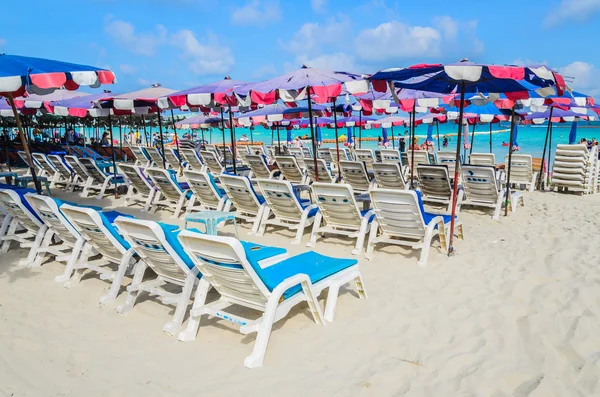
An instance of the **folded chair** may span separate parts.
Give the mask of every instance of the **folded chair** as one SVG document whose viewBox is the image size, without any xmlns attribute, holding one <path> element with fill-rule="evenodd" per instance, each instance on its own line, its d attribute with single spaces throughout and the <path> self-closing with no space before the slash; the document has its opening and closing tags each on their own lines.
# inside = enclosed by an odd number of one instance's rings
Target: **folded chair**
<svg viewBox="0 0 600 397">
<path fill-rule="evenodd" d="M 115 224 L 136 253 L 140 257 L 140 261 L 135 270 L 132 283 L 127 287 L 127 297 L 124 303 L 116 309 L 121 314 L 125 314 L 132 310 L 140 293 L 145 292 L 159 297 L 162 303 L 168 305 L 175 305 L 175 312 L 171 320 L 164 325 L 163 331 L 170 335 L 177 333 L 180 329 L 184 319 L 192 292 L 200 276 L 197 269 L 182 248 L 177 236 L 179 232 L 176 226 L 124 217 L 119 217 L 115 220 Z M 170 292 L 163 288 L 166 284 L 181 287 L 181 292 L 177 293 Z M 143 280 L 148 266 L 157 277 Z"/>
<path fill-rule="evenodd" d="M 150 166 L 152 161 L 146 149 L 146 148 L 139 146 L 131 146 L 130 149 L 134 158 L 134 164 L 138 166 L 141 166 L 145 168 Z"/>
<path fill-rule="evenodd" d="M 252 234 L 257 233 L 266 207 L 266 205 L 264 197 L 256 193 L 249 179 L 243 176 L 236 176 L 228 174 L 221 174 L 219 178 L 225 190 L 227 195 L 235 207 L 235 217 L 244 220 L 253 224 L 251 231 L 247 234 Z"/>
<path fill-rule="evenodd" d="M 420 192 L 377 188 L 370 191 L 371 200 L 377 218 L 372 222 L 366 255 L 366 259 L 371 259 L 375 244 L 383 243 L 407 246 L 413 249 L 420 249 L 421 253 L 418 265 L 422 267 L 426 266 L 433 237 L 439 235 L 441 247 L 446 253 L 447 249 L 446 235 L 447 237 L 452 216 L 447 215 L 427 213 L 424 209 Z M 460 238 L 463 238 L 462 222 L 455 218 L 455 227 Z"/>
<path fill-rule="evenodd" d="M 370 179 L 364 162 L 360 161 L 340 161 L 340 167 L 342 179 L 343 182 L 352 186 L 354 192 L 363 193 L 370 191 L 368 190 L 375 184 Z"/>
<path fill-rule="evenodd" d="M 301 200 L 296 194 L 293 187 L 289 181 L 285 181 L 264 179 L 257 180 L 260 189 L 266 202 L 267 206 L 264 210 L 258 234 L 263 236 L 267 225 L 282 226 L 292 230 L 296 230 L 296 236 L 291 244 L 300 244 L 305 228 L 313 224 L 314 217 L 318 210 L 317 205 L 310 203 L 310 200 Z M 276 216 L 272 219 L 269 219 L 271 211 Z"/>
<path fill-rule="evenodd" d="M 142 167 L 135 165 L 120 163 L 118 166 L 119 171 L 124 177 L 124 181 L 128 188 L 124 204 L 126 207 L 135 205 L 138 203 L 143 203 L 144 209 L 146 212 L 151 210 L 153 201 L 158 193 L 158 189 L 151 180 L 147 178 Z"/>
<path fill-rule="evenodd" d="M 331 171 L 327 166 L 325 160 L 321 159 L 317 159 L 318 181 L 323 182 L 335 183 L 337 179 L 336 176 L 332 175 Z M 306 161 L 306 169 L 311 181 L 317 181 L 314 163 L 314 161 Z"/>
<path fill-rule="evenodd" d="M 462 176 L 463 186 L 465 193 L 465 198 L 462 199 L 462 205 L 490 208 L 494 208 L 492 219 L 499 219 L 501 209 L 506 200 L 506 189 L 502 188 L 496 178 L 496 172 L 494 167 L 488 166 L 462 165 Z M 511 190 L 511 196 L 509 203 L 512 212 L 516 211 L 519 202 L 524 207 L 524 195 L 520 192 Z"/>
<path fill-rule="evenodd" d="M 201 171 L 199 172 L 205 171 L 206 167 L 205 167 L 199 154 L 195 149 L 187 148 L 181 148 L 180 153 L 185 160 L 186 164 L 186 168 L 196 171 Z"/>
<path fill-rule="evenodd" d="M 104 195 L 107 190 L 113 190 L 117 189 L 119 184 L 124 185 L 124 180 L 122 175 L 118 174 L 115 176 L 113 172 L 105 172 L 106 166 L 112 166 L 112 163 L 104 163 L 100 164 L 91 158 L 80 158 L 78 160 L 80 165 L 84 167 L 88 175 L 88 178 L 81 193 L 82 197 L 87 197 L 91 191 L 97 191 L 98 193 L 96 197 L 98 200 L 104 198 Z"/>
<path fill-rule="evenodd" d="M 0 204 L 9 217 L 10 222 L 3 236 L 0 236 L 1 245 L 0 253 L 6 253 L 10 248 L 12 242 L 16 242 L 19 248 L 29 248 L 29 252 L 26 259 L 22 260 L 20 264 L 31 266 L 37 254 L 37 250 L 40 246 L 48 230 L 46 225 L 24 197 L 28 193 L 35 193 L 34 189 L 4 188 L 0 188 Z"/>
<path fill-rule="evenodd" d="M 448 169 L 445 165 L 417 165 L 417 173 L 420 184 L 421 197 L 424 202 L 440 204 L 447 206 L 447 211 L 451 213 L 453 200 L 453 185 L 451 184 Z M 459 189 L 457 197 L 457 212 L 459 211 L 462 194 L 462 189 Z"/>
<path fill-rule="evenodd" d="M 303 185 L 308 183 L 308 177 L 302 169 L 297 161 L 297 158 L 293 156 L 276 156 L 275 160 L 284 178 L 289 181 L 293 184 L 298 184 Z"/>
<path fill-rule="evenodd" d="M 242 242 L 230 237 L 210 236 L 187 230 L 178 234 L 183 247 L 203 276 L 199 284 L 187 328 L 179 334 L 179 341 L 189 341 L 195 339 L 203 315 L 212 316 L 227 320 L 239 326 L 242 334 L 258 332 L 252 353 L 244 361 L 244 365 L 249 368 L 261 367 L 264 359 L 273 324 L 286 317 L 293 307 L 306 301 L 315 323 L 325 325 L 324 320 L 333 321 L 340 287 L 351 282 L 355 283 L 360 298 L 367 298 L 362 277 L 356 260 L 331 258 L 311 251 L 266 266 L 264 262 L 273 262 L 273 257 L 285 251 L 280 249 Z M 225 311 L 232 305 L 240 306 L 262 312 L 262 316 L 255 320 L 242 317 L 235 312 Z M 327 287 L 328 293 L 324 317 L 317 297 Z M 220 295 L 220 299 L 207 303 L 207 292 L 212 285 Z"/>
<path fill-rule="evenodd" d="M 360 210 L 357 204 L 352 187 L 344 184 L 317 183 L 313 183 L 312 188 L 319 210 L 315 217 L 310 239 L 306 246 L 314 247 L 320 234 L 324 233 L 341 235 L 356 239 L 355 247 L 352 252 L 353 255 L 358 255 L 362 251 L 369 224 L 373 221 L 374 213 L 372 210 Z"/>
<path fill-rule="evenodd" d="M 510 167 L 510 183 L 516 185 L 523 185 L 528 191 L 533 192 L 535 188 L 538 172 L 534 172 L 532 166 L 532 156 L 524 154 L 515 154 L 513 153 L 511 158 Z M 509 155 L 506 155 L 505 159 L 506 167 L 506 171 L 508 172 Z"/>
<path fill-rule="evenodd" d="M 374 177 L 378 187 L 383 188 L 404 190 L 409 188 L 409 185 L 405 179 L 399 162 L 394 163 L 392 162 L 383 162 L 381 163 L 374 163 L 373 166 Z"/>
<path fill-rule="evenodd" d="M 173 170 L 167 170 L 160 168 L 147 168 L 146 172 L 153 183 L 159 190 L 159 194 L 154 200 L 152 204 L 152 211 L 156 211 L 158 206 L 162 206 L 174 211 L 173 217 L 177 218 L 184 207 L 192 196 L 192 194 L 187 183 L 181 183 L 176 180 L 177 171 Z"/>
<path fill-rule="evenodd" d="M 251 171 L 254 178 L 269 179 L 273 179 L 278 171 L 276 170 L 270 171 L 265 155 L 260 155 L 246 154 L 246 161 Z"/>
<path fill-rule="evenodd" d="M 213 177 L 210 173 L 188 170 L 184 170 L 184 177 L 187 181 L 189 187 L 193 194 L 189 200 L 186 209 L 186 213 L 190 213 L 196 211 L 214 210 L 219 211 L 229 211 L 231 207 L 231 202 L 228 198 L 224 189 L 219 188 L 215 182 Z"/>
<path fill-rule="evenodd" d="M 76 262 L 73 268 L 74 273 L 64 286 L 69 287 L 74 283 L 79 283 L 85 271 L 89 270 L 97 273 L 101 279 L 111 281 L 111 286 L 108 292 L 100 298 L 100 303 L 105 304 L 116 299 L 127 271 L 133 270 L 139 259 L 130 245 L 119 233 L 113 223 L 116 218 L 123 215 L 116 211 L 108 211 L 102 212 L 92 208 L 63 203 L 60 209 L 70 223 L 87 242 L 82 249 L 80 260 Z"/>
<path fill-rule="evenodd" d="M 66 187 L 65 185 L 65 190 L 69 191 L 73 191 L 77 188 L 82 188 L 85 183 L 85 179 L 81 179 L 79 175 L 68 165 L 65 159 L 58 155 L 47 155 L 48 160 L 54 167 L 60 175 L 60 179 L 63 181 L 68 181 Z"/>
<path fill-rule="evenodd" d="M 355 149 L 355 153 L 356 161 L 363 162 L 367 170 L 372 170 L 372 165 L 375 161 L 375 159 L 373 153 L 371 149 Z"/>
</svg>

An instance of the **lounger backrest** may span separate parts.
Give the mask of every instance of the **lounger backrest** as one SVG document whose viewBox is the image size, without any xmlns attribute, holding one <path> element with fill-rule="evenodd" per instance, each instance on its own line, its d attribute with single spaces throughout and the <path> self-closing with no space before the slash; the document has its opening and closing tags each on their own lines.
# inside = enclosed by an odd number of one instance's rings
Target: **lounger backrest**
<svg viewBox="0 0 600 397">
<path fill-rule="evenodd" d="M 496 171 L 494 167 L 490 166 L 463 165 L 462 170 L 462 181 L 467 200 L 471 201 L 492 204 L 496 204 L 499 192 L 498 184 L 496 178 Z"/>
<path fill-rule="evenodd" d="M 106 178 L 107 174 L 100 170 L 95 161 L 91 158 L 80 158 L 79 162 L 86 170 L 88 175 L 94 179 L 97 184 L 103 184 Z"/>
<path fill-rule="evenodd" d="M 333 161 L 334 161 L 332 156 L 329 148 L 318 148 L 317 150 L 318 158 L 322 159 L 326 162 L 329 163 Z M 337 157 L 336 155 L 336 159 L 335 161 L 337 161 Z"/>
<path fill-rule="evenodd" d="M 311 187 L 320 212 L 328 225 L 342 228 L 359 229 L 361 222 L 361 212 L 354 197 L 354 193 L 352 187 L 348 185 L 314 182 Z"/>
<path fill-rule="evenodd" d="M 53 198 L 33 193 L 27 193 L 25 198 L 50 229 L 59 236 L 60 239 L 74 245 L 80 234 L 71 224 L 60 210 L 58 206 L 63 204 L 59 201 L 58 202 Z"/>
<path fill-rule="evenodd" d="M 131 146 L 130 149 L 134 158 L 134 162 L 139 162 L 143 164 L 147 163 L 148 159 L 144 153 L 144 151 L 141 147 L 137 146 Z"/>
<path fill-rule="evenodd" d="M 215 154 L 216 158 L 220 160 L 222 158 L 222 154 L 220 150 L 218 150 L 216 145 L 212 144 L 208 144 L 206 145 L 205 146 L 205 150 L 207 151 Z"/>
<path fill-rule="evenodd" d="M 269 179 L 270 175 L 270 171 L 267 165 L 266 158 L 262 155 L 247 154 L 246 159 L 247 163 L 251 170 L 254 176 L 257 178 Z"/>
<path fill-rule="evenodd" d="M 0 189 L 0 206 L 2 206 L 9 215 L 16 219 L 28 230 L 35 231 L 42 227 L 43 223 L 41 219 L 24 199 L 24 194 L 34 192 L 34 189 Z"/>
<path fill-rule="evenodd" d="M 305 163 L 304 158 L 305 158 L 303 148 L 297 147 L 290 147 L 289 146 L 288 151 L 296 160 L 299 167 L 303 168 L 305 167 Z"/>
<path fill-rule="evenodd" d="M 331 183 L 335 182 L 335 177 L 331 175 L 331 173 L 326 164 L 324 159 L 317 159 L 317 167 L 319 179 L 318 181 L 323 182 L 329 182 Z M 308 174 L 313 182 L 317 181 L 315 170 L 314 160 L 306 162 L 306 167 Z"/>
<path fill-rule="evenodd" d="M 304 176 L 303 172 L 301 170 L 296 157 L 292 156 L 276 156 L 275 159 L 276 162 L 285 179 L 295 184 L 299 184 L 303 182 Z"/>
<path fill-rule="evenodd" d="M 430 161 L 429 156 L 427 151 L 421 150 L 414 150 L 414 157 L 415 167 L 420 164 L 430 164 Z M 413 156 L 412 150 L 407 150 L 407 164 L 410 166 Z"/>
<path fill-rule="evenodd" d="M 156 222 L 152 221 L 147 221 L 124 217 L 117 217 L 114 222 L 118 229 L 141 259 L 158 275 L 170 281 L 174 281 L 180 284 L 184 282 L 190 271 L 190 266 L 193 266 L 187 255 L 182 249 L 175 235 L 167 237 L 168 233 L 175 233 L 169 228 L 165 229 Z"/>
<path fill-rule="evenodd" d="M 348 184 L 352 186 L 353 190 L 359 192 L 367 192 L 370 186 L 370 182 L 364 162 L 359 161 L 340 161 L 340 168 L 342 176 L 343 181 Z"/>
<path fill-rule="evenodd" d="M 119 234 L 114 225 L 110 224 L 106 218 L 94 209 L 90 208 L 74 206 L 69 204 L 64 204 L 59 208 L 73 226 L 84 238 L 92 247 L 105 257 L 115 263 L 119 263 L 124 253 L 129 249 L 129 245 Z"/>
<path fill-rule="evenodd" d="M 356 149 L 355 152 L 356 161 L 359 161 L 364 163 L 367 168 L 367 170 L 372 170 L 372 165 L 375 161 L 375 159 L 373 153 L 371 149 Z"/>
<path fill-rule="evenodd" d="M 243 246 L 239 241 L 231 237 L 215 236 L 210 236 L 187 230 L 183 230 L 178 237 L 185 251 L 189 256 L 202 275 L 217 291 L 221 297 L 234 304 L 239 304 L 263 311 L 270 295 L 269 291 L 247 260 Z"/>
<path fill-rule="evenodd" d="M 220 159 L 224 158 L 226 153 L 226 157 L 230 159 L 232 158 L 232 154 L 231 149 L 229 146 L 217 145 L 214 146 L 215 150 L 215 155 L 216 153 Z"/>
<path fill-rule="evenodd" d="M 167 170 L 160 168 L 147 168 L 146 172 L 154 184 L 164 196 L 168 199 L 172 201 L 178 201 L 183 193 L 182 189 L 179 185 L 176 180 L 176 171 L 172 170 Z"/>
<path fill-rule="evenodd" d="M 178 154 L 177 153 L 176 149 L 172 148 L 165 148 L 164 156 L 165 154 L 165 159 L 168 163 L 173 169 L 179 169 L 180 167 L 180 159 Z"/>
<path fill-rule="evenodd" d="M 406 182 L 399 163 L 398 162 L 394 163 L 390 162 L 389 163 L 384 162 L 380 163 L 374 163 L 373 166 L 374 177 L 375 177 L 378 187 L 382 188 L 397 189 L 404 189 L 406 185 Z"/>
<path fill-rule="evenodd" d="M 448 172 L 448 168 L 444 165 L 418 165 L 416 168 L 422 194 L 424 198 L 437 199 L 450 199 L 453 193 Z"/>
<path fill-rule="evenodd" d="M 266 156 L 268 155 L 266 151 L 265 150 L 264 146 L 260 145 L 253 145 L 248 148 L 250 149 L 249 151 L 251 155 L 261 155 Z"/>
<path fill-rule="evenodd" d="M 262 179 L 257 180 L 260 189 L 267 204 L 278 219 L 293 221 L 299 221 L 301 218 L 303 209 L 299 199 L 296 195 L 290 182 L 289 181 Z"/>
<path fill-rule="evenodd" d="M 31 165 L 29 162 L 27 155 L 24 151 L 18 151 L 17 153 L 18 155 L 25 164 L 29 167 L 31 167 Z M 34 157 L 32 158 L 35 165 L 38 169 L 41 169 L 41 166 L 35 158 Z"/>
<path fill-rule="evenodd" d="M 187 181 L 190 188 L 196 197 L 203 206 L 213 209 L 217 208 L 222 197 L 222 193 L 216 184 L 211 174 L 204 172 L 189 170 L 184 170 L 184 176 Z"/>
<path fill-rule="evenodd" d="M 66 163 L 64 159 L 57 155 L 47 155 L 48 160 L 62 177 L 68 179 L 70 178 L 73 171 L 71 169 Z"/>
<path fill-rule="evenodd" d="M 386 163 L 400 163 L 401 159 L 400 153 L 398 150 L 392 149 L 382 149 L 380 150 L 381 158 L 381 162 Z"/>
<path fill-rule="evenodd" d="M 495 163 L 495 155 L 492 153 L 471 153 L 469 157 L 469 163 L 472 165 L 493 166 L 497 165 Z"/>
<path fill-rule="evenodd" d="M 447 166 L 449 174 L 452 178 L 454 177 L 456 161 L 456 153 L 449 151 L 441 151 L 437 153 L 437 165 L 443 165 Z"/>
<path fill-rule="evenodd" d="M 399 237 L 417 240 L 423 238 L 425 231 L 425 226 L 422 213 L 423 209 L 416 191 L 375 188 L 370 193 L 373 208 L 376 214 L 376 218 L 380 228 L 383 232 L 395 237 Z"/>
<path fill-rule="evenodd" d="M 155 167 L 163 167 L 163 157 L 158 148 L 152 147 L 147 147 L 146 150 L 151 160 L 154 164 Z"/>
<path fill-rule="evenodd" d="M 249 153 L 247 147 L 245 146 L 236 146 L 236 153 L 238 158 L 243 165 L 248 166 L 248 164 L 247 157 Z"/>
<path fill-rule="evenodd" d="M 57 172 L 53 165 L 48 162 L 46 157 L 47 156 L 41 153 L 32 153 L 33 158 L 38 162 L 43 170 L 49 175 L 52 176 Z"/>
<path fill-rule="evenodd" d="M 343 160 L 351 160 L 347 149 L 345 148 L 339 148 L 340 161 Z M 333 147 L 335 148 L 329 148 L 330 154 L 332 158 L 332 161 L 337 162 L 337 148 Z"/>
<path fill-rule="evenodd" d="M 90 176 L 88 173 L 87 168 L 83 166 L 75 156 L 67 155 L 63 157 L 65 158 L 64 159 L 70 168 L 84 181 L 86 181 Z"/>
<path fill-rule="evenodd" d="M 224 167 L 222 166 L 215 153 L 211 151 L 206 150 L 204 151 L 200 151 L 200 155 L 204 163 L 212 174 L 217 175 L 224 171 Z"/>
<path fill-rule="evenodd" d="M 153 188 L 152 184 L 145 176 L 141 167 L 133 165 L 120 163 L 118 166 L 119 172 L 124 175 L 129 182 L 136 190 L 144 195 L 149 195 Z"/>
<path fill-rule="evenodd" d="M 532 179 L 533 174 L 532 165 L 532 156 L 524 154 L 514 154 L 513 152 L 511 159 L 510 166 L 510 177 L 511 183 L 525 182 L 530 183 Z M 508 162 L 509 157 L 507 154 L 505 158 L 506 168 L 507 173 L 508 171 Z"/>
<path fill-rule="evenodd" d="M 199 157 L 198 153 L 195 149 L 185 148 L 180 148 L 180 152 L 182 156 L 188 164 L 189 167 L 193 170 L 199 171 L 203 168 L 203 164 L 201 158 Z"/>
<path fill-rule="evenodd" d="M 226 174 L 221 174 L 219 178 L 229 198 L 235 206 L 237 211 L 244 213 L 257 214 L 261 205 L 261 201 L 252 186 L 250 181 L 247 177 L 230 175 Z"/>
</svg>

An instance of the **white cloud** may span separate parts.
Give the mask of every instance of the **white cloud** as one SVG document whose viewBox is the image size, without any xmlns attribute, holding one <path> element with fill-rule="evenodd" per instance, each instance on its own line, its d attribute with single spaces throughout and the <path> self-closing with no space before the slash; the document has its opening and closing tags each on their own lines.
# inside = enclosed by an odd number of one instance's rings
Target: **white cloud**
<svg viewBox="0 0 600 397">
<path fill-rule="evenodd" d="M 313 58 L 309 58 L 305 56 L 300 56 L 296 58 L 297 65 L 306 65 L 310 67 L 336 71 L 346 71 L 355 73 L 359 73 L 363 70 L 358 70 L 359 68 L 355 63 L 355 58 L 351 55 L 341 52 L 329 54 L 324 54 Z"/>
<path fill-rule="evenodd" d="M 439 31 L 431 27 L 413 26 L 397 21 L 390 21 L 382 24 L 374 28 L 363 30 L 359 33 L 355 40 L 356 50 L 361 58 L 371 60 L 382 60 L 386 59 L 420 57 L 436 57 L 440 55 L 441 51 L 440 45 L 442 37 Z"/>
<path fill-rule="evenodd" d="M 271 22 L 276 21 L 281 19 L 281 10 L 278 0 L 252 0 L 244 6 L 233 11 L 231 18 L 232 23 L 239 25 L 263 26 Z"/>
<path fill-rule="evenodd" d="M 2 47 L 6 45 L 7 41 L 6 39 L 0 38 L 0 47 Z"/>
<path fill-rule="evenodd" d="M 321 13 L 319 12 L 324 12 L 328 2 L 328 0 L 311 0 L 311 8 L 312 8 L 314 12 Z"/>
<path fill-rule="evenodd" d="M 142 86 L 149 87 L 153 84 L 148 80 L 142 78 L 138 78 L 137 81 L 138 84 Z"/>
<path fill-rule="evenodd" d="M 552 7 L 550 13 L 548 13 L 545 19 L 545 24 L 550 27 L 555 26 L 570 20 L 580 21 L 584 21 L 591 17 L 593 14 L 600 11 L 600 0 L 562 0 L 558 7 Z"/>
<path fill-rule="evenodd" d="M 558 70 L 565 78 L 570 86 L 576 90 L 589 95 L 595 96 L 600 95 L 600 70 L 592 64 L 580 61 L 577 61 L 558 69 Z"/>
<path fill-rule="evenodd" d="M 261 66 L 253 71 L 251 75 L 253 79 L 260 79 L 276 75 L 277 73 L 277 69 L 274 64 L 270 63 Z"/>
<path fill-rule="evenodd" d="M 105 25 L 104 29 L 105 33 L 111 37 L 120 44 L 130 49 L 135 53 L 140 55 L 151 56 L 155 54 L 157 47 L 165 43 L 167 35 L 167 31 L 163 25 L 156 25 L 156 32 L 150 33 L 137 33 L 133 25 L 125 21 L 119 20 L 115 20 L 109 15 L 105 20 Z"/>
<path fill-rule="evenodd" d="M 198 75 L 220 74 L 229 72 L 231 68 L 235 63 L 235 59 L 232 52 L 229 47 L 222 45 L 214 34 L 210 34 L 198 40 L 192 31 L 183 29 L 179 31 L 171 36 L 171 41 L 173 45 L 179 48 L 183 51 L 182 57 L 190 61 L 188 66 L 192 72 Z"/>
<path fill-rule="evenodd" d="M 137 70 L 138 69 L 134 66 L 127 64 L 123 64 L 119 65 L 119 67 L 120 71 L 124 74 L 134 74 Z"/>
<path fill-rule="evenodd" d="M 445 38 L 451 40 L 456 39 L 459 29 L 459 25 L 457 21 L 452 18 L 448 16 L 443 16 L 439 17 L 434 17 L 434 24 L 442 31 Z"/>
<path fill-rule="evenodd" d="M 345 37 L 352 27 L 348 18 L 341 14 L 338 18 L 330 18 L 324 23 L 313 22 L 302 25 L 299 30 L 295 32 L 291 39 L 287 42 L 279 41 L 280 45 L 288 51 L 297 55 L 314 56 L 320 52 L 321 47 L 329 47 L 333 44 L 338 43 L 341 38 Z"/>
</svg>

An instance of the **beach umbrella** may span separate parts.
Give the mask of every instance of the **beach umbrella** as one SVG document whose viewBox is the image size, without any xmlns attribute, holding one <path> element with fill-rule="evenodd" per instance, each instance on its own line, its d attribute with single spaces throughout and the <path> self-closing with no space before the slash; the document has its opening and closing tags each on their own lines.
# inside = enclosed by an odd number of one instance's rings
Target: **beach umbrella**
<svg viewBox="0 0 600 397">
<path fill-rule="evenodd" d="M 571 126 L 569 137 L 569 144 L 574 144 L 576 143 L 577 135 L 577 123 L 578 122 L 574 121 Z"/>
<path fill-rule="evenodd" d="M 56 89 L 65 88 L 69 90 L 76 90 L 81 86 L 97 87 L 103 84 L 111 84 L 117 81 L 112 71 L 90 66 L 45 59 L 4 54 L 0 54 L 0 95 L 5 97 L 12 109 L 24 150 L 28 160 L 36 190 L 41 193 L 41 188 L 38 181 L 30 152 L 16 106 L 14 98 L 25 95 L 25 93 L 43 95 L 53 93 Z"/>
<path fill-rule="evenodd" d="M 546 96 L 554 94 L 562 95 L 566 87 L 562 76 L 544 66 L 534 67 L 487 65 L 464 61 L 459 63 L 443 65 L 439 64 L 432 65 L 426 64 L 416 65 L 406 68 L 389 69 L 378 72 L 370 77 L 375 91 L 384 92 L 389 84 L 392 91 L 396 87 L 433 92 L 451 94 L 460 94 L 460 102 L 456 156 L 456 163 L 460 164 L 460 150 L 461 132 L 466 94 L 486 94 L 492 97 L 504 92 L 508 98 L 514 100 L 529 98 L 529 91 L 535 91 L 541 96 Z M 460 167 L 456 167 L 454 176 L 453 201 L 449 242 L 449 254 L 453 253 L 454 249 L 453 244 L 458 184 L 458 172 Z M 512 157 L 512 146 L 509 150 L 509 171 L 507 180 L 506 199 L 510 199 L 510 164 Z M 513 132 L 515 106 L 513 104 L 511 122 L 511 136 Z M 507 215 L 508 205 L 504 213 Z"/>
<path fill-rule="evenodd" d="M 209 128 L 214 127 L 221 123 L 221 119 L 217 117 L 211 117 L 200 114 L 200 115 L 191 116 L 177 122 L 174 124 L 179 128 L 185 129 L 194 128 Z"/>
<path fill-rule="evenodd" d="M 313 101 L 318 104 L 332 102 L 335 109 L 336 99 L 341 94 L 343 89 L 352 94 L 360 94 L 368 91 L 368 83 L 362 76 L 345 72 L 331 71 L 303 66 L 302 68 L 262 82 L 247 85 L 233 89 L 239 101 L 240 96 L 246 96 L 246 106 L 252 103 L 261 104 L 273 104 L 279 99 L 285 102 L 294 102 L 307 99 L 313 151 L 313 157 L 316 175 L 318 181 L 317 155 L 315 134 L 313 121 L 312 106 Z"/>
</svg>

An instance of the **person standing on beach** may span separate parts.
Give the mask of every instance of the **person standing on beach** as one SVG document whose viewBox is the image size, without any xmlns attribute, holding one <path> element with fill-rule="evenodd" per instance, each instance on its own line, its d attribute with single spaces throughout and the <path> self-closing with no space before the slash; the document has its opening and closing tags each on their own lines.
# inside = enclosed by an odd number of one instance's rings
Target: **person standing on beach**
<svg viewBox="0 0 600 397">
<path fill-rule="evenodd" d="M 398 140 L 398 144 L 400 152 L 404 152 L 406 148 L 406 141 L 404 136 L 399 136 Z"/>
<path fill-rule="evenodd" d="M 448 138 L 444 136 L 443 141 L 442 147 L 443 146 L 445 148 L 449 147 L 448 146 Z"/>
</svg>

